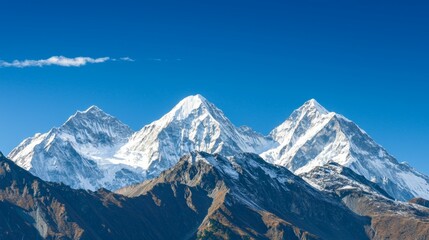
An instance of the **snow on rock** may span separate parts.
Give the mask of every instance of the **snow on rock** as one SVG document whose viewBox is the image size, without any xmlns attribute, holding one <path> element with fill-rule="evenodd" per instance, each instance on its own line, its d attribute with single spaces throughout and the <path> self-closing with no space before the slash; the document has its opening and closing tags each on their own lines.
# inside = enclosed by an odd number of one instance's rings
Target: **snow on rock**
<svg viewBox="0 0 429 240">
<path fill-rule="evenodd" d="M 357 174 L 349 168 L 342 166 L 337 163 L 333 162 L 329 162 L 324 165 L 316 167 L 310 171 L 299 175 L 301 177 L 317 189 L 322 190 L 334 192 L 341 191 L 353 190 L 357 192 L 361 192 L 380 197 L 388 199 L 391 199 L 391 196 L 378 185 L 370 181 L 362 176 Z"/>
<path fill-rule="evenodd" d="M 67 120 L 62 126 L 55 128 L 44 134 L 37 134 L 33 137 L 24 140 L 21 144 L 11 151 L 11 153 L 7 156 L 20 166 L 46 181 L 61 182 L 69 185 L 74 188 L 83 188 L 93 190 L 102 187 L 110 186 L 112 188 L 117 188 L 121 185 L 131 183 L 125 179 L 136 178 L 142 180 L 141 170 L 130 168 L 129 166 L 112 164 L 108 159 L 113 156 L 120 146 L 126 143 L 133 132 L 130 128 L 115 118 L 105 113 L 96 106 L 92 106 L 85 111 L 78 111 Z M 128 173 L 121 175 L 121 171 L 125 171 Z"/>
<path fill-rule="evenodd" d="M 391 196 L 400 200 L 407 200 L 416 197 L 429 198 L 429 178 L 415 170 L 407 164 L 400 163 L 358 126 L 340 114 L 330 112 L 312 98 L 292 113 L 290 117 L 267 136 L 262 135 L 247 127 L 235 127 L 219 109 L 200 95 L 193 95 L 182 100 L 169 112 L 161 118 L 145 126 L 135 133 L 127 126 L 95 106 L 71 116 L 62 126 L 26 139 L 7 156 L 27 170 L 47 181 L 62 182 L 75 188 L 96 189 L 101 187 L 115 189 L 150 178 L 171 167 L 183 156 L 194 151 L 199 151 L 231 157 L 232 163 L 238 154 L 245 152 L 258 154 L 268 162 L 285 167 L 297 174 L 306 173 L 331 161 L 347 167 L 382 187 Z M 265 169 L 268 176 L 284 182 L 291 179 L 282 179 L 276 173 L 261 165 L 258 169 Z"/>
<path fill-rule="evenodd" d="M 155 176 L 164 170 L 172 166 L 184 155 L 193 151 L 201 151 L 211 153 L 220 153 L 226 156 L 230 156 L 242 152 L 247 152 L 260 153 L 275 144 L 271 139 L 263 136 L 246 127 L 237 128 L 225 116 L 222 111 L 215 106 L 200 95 L 194 95 L 186 98 L 181 101 L 169 112 L 160 119 L 144 127 L 133 135 L 128 143 L 123 146 L 118 152 L 116 157 L 125 160 L 129 164 L 147 170 L 149 176 Z"/>
<path fill-rule="evenodd" d="M 134 132 L 127 126 L 115 118 L 105 113 L 97 107 L 93 106 L 83 112 L 79 111 L 68 119 L 61 127 L 55 128 L 44 134 L 38 134 L 25 140 L 9 154 L 9 158 L 27 170 L 47 181 L 62 182 L 75 188 L 83 188 L 93 190 L 103 187 L 112 190 L 156 176 L 162 171 L 172 166 L 184 155 L 195 150 L 213 153 L 221 153 L 226 156 L 231 156 L 241 152 L 261 153 L 274 145 L 274 141 L 255 132 L 247 127 L 235 127 L 224 115 L 221 111 L 199 94 L 184 99 L 162 118 L 144 127 L 139 132 Z"/>
<path fill-rule="evenodd" d="M 429 198 L 429 178 L 405 164 L 400 163 L 383 148 L 379 145 L 364 131 L 351 121 L 339 114 L 328 111 L 313 99 L 296 110 L 292 114 L 286 121 L 272 131 L 269 135 L 278 143 L 278 147 L 273 148 L 261 154 L 263 158 L 272 163 L 285 166 L 296 174 L 306 173 L 317 167 L 332 161 L 350 168 L 357 173 L 378 184 L 395 198 L 403 201 L 417 196 L 425 198 Z"/>
</svg>

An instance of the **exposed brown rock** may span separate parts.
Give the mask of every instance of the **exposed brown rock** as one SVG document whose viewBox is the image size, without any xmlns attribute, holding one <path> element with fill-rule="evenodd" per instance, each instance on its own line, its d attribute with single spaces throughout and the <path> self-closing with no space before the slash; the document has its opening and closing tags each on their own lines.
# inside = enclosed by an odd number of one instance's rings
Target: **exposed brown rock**
<svg viewBox="0 0 429 240">
<path fill-rule="evenodd" d="M 382 196 L 374 198 L 366 192 L 338 191 L 334 195 L 316 190 L 301 179 L 289 172 L 286 168 L 273 166 L 252 154 L 244 154 L 231 159 L 199 153 L 194 153 L 181 159 L 176 166 L 164 172 L 158 177 L 143 183 L 121 189 L 116 194 L 103 189 L 96 192 L 72 189 L 64 185 L 45 182 L 33 176 L 5 158 L 0 158 L 0 239 L 122 239 L 312 239 L 426 239 L 428 235 L 427 208 L 399 204 L 394 208 L 395 202 Z M 216 166 L 207 161 L 195 161 L 196 156 L 216 160 Z"/>
<path fill-rule="evenodd" d="M 414 198 L 408 201 L 411 203 L 418 204 L 418 205 L 423 206 L 429 208 L 429 200 L 427 200 L 423 198 Z"/>
<path fill-rule="evenodd" d="M 162 173 L 158 178 L 117 191 L 129 197 L 144 196 L 153 193 L 153 189 L 166 184 L 173 186 L 185 185 L 190 187 L 203 189 L 209 197 L 210 206 L 206 211 L 206 215 L 196 230 L 194 237 L 206 239 L 332 239 L 340 238 L 345 239 L 367 239 L 365 224 L 370 224 L 369 219 L 358 216 L 346 208 L 334 198 L 320 194 L 301 179 L 292 174 L 285 168 L 274 167 L 253 154 L 243 154 L 234 161 L 234 167 L 239 174 L 237 179 L 229 176 L 226 169 L 222 169 L 203 161 L 196 161 L 190 156 L 185 157 L 173 168 Z M 270 177 L 263 168 L 278 172 L 279 176 L 289 179 L 284 184 Z M 214 156 L 215 161 L 226 168 L 232 166 L 228 160 L 220 156 Z M 197 157 L 213 157 L 202 153 L 195 153 L 203 155 Z"/>
<path fill-rule="evenodd" d="M 351 210 L 359 215 L 371 218 L 371 224 L 367 231 L 370 237 L 377 240 L 388 239 L 402 239 L 406 240 L 429 239 L 429 208 L 423 207 L 413 204 L 392 200 L 384 191 L 380 191 L 379 187 L 344 166 L 326 164 L 328 165 L 314 169 L 310 172 L 302 175 L 329 192 L 336 194 L 345 205 Z M 416 203 L 425 203 L 421 200 L 417 199 L 410 201 Z M 328 175 L 322 175 L 327 172 L 331 173 Z"/>
</svg>

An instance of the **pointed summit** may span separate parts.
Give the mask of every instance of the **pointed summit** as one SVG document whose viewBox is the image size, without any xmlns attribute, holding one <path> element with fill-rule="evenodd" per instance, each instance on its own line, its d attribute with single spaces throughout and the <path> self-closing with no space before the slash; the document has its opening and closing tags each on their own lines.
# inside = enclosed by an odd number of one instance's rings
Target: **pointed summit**
<svg viewBox="0 0 429 240">
<path fill-rule="evenodd" d="M 114 127 L 118 128 L 123 131 L 129 135 L 132 131 L 128 126 L 124 124 L 116 118 L 108 114 L 98 107 L 93 105 L 87 109 L 83 111 L 78 111 L 74 114 L 68 118 L 68 120 L 60 127 L 64 129 L 67 128 L 80 128 L 82 127 L 87 128 L 91 128 L 92 131 L 96 125 L 102 125 L 106 127 Z"/>
<path fill-rule="evenodd" d="M 74 137 L 78 143 L 83 143 L 87 144 L 90 143 L 94 145 L 93 147 L 99 147 L 103 145 L 111 146 L 116 144 L 118 142 L 124 142 L 133 132 L 129 127 L 116 118 L 106 113 L 96 106 L 94 105 L 83 111 L 78 111 L 67 120 L 58 130 L 58 132 L 67 134 Z"/>
<path fill-rule="evenodd" d="M 318 102 L 314 99 L 311 99 L 307 101 L 297 109 L 291 114 L 291 117 L 295 115 L 304 115 L 308 114 L 317 115 L 325 115 L 331 113 Z"/>
<path fill-rule="evenodd" d="M 197 94 L 198 95 L 193 95 L 186 97 L 179 102 L 172 110 L 172 111 L 176 111 L 180 109 L 180 110 L 185 111 L 191 111 L 198 108 L 202 107 L 202 105 L 207 105 L 208 101 L 203 97 L 201 95 Z"/>
<path fill-rule="evenodd" d="M 192 151 L 202 151 L 210 153 L 221 153 L 227 156 L 242 152 L 248 152 L 259 153 L 265 150 L 269 146 L 272 141 L 257 133 L 248 129 L 244 129 L 235 127 L 222 111 L 199 94 L 195 95 L 189 96 L 180 101 L 175 107 L 160 119 L 146 126 L 132 136 L 130 140 L 125 146 L 121 148 L 117 157 L 120 158 L 130 160 L 129 164 L 148 170 L 148 175 L 154 176 L 175 164 L 181 156 Z"/>
<path fill-rule="evenodd" d="M 307 101 L 298 109 L 314 110 L 318 110 L 317 111 L 322 114 L 326 114 L 330 112 L 314 99 L 311 99 Z"/>
<path fill-rule="evenodd" d="M 192 115 L 198 115 L 200 116 L 205 115 L 209 115 L 215 118 L 220 118 L 222 121 L 227 120 L 222 111 L 218 109 L 215 105 L 211 103 L 205 98 L 201 94 L 192 95 L 187 97 L 183 99 L 168 113 L 160 120 L 172 121 L 173 120 L 182 120 Z"/>
<path fill-rule="evenodd" d="M 106 113 L 101 109 L 95 105 L 90 106 L 90 107 L 83 111 L 78 110 L 76 113 L 71 116 L 70 116 L 68 120 L 72 119 L 76 117 L 96 116 L 101 117 L 109 117 L 113 118 L 112 116 Z"/>
<path fill-rule="evenodd" d="M 208 100 L 201 95 L 199 94 L 195 94 L 197 95 L 191 95 L 186 97 L 179 102 L 176 106 L 176 107 L 179 106 L 199 106 L 202 104 L 207 104 L 209 103 Z"/>
<path fill-rule="evenodd" d="M 62 126 L 71 125 L 75 124 L 82 121 L 82 119 L 93 119 L 91 120 L 98 119 L 113 119 L 115 118 L 106 113 L 98 107 L 94 105 L 91 106 L 83 111 L 77 110 L 74 114 L 70 116 L 67 120 Z"/>
<path fill-rule="evenodd" d="M 312 139 L 316 135 L 327 125 L 336 114 L 327 110 L 314 99 L 310 99 L 292 113 L 284 122 L 271 131 L 270 136 L 279 143 L 279 146 L 261 154 L 267 161 L 289 167 L 290 170 L 294 171 L 297 170 L 287 165 L 302 147 L 306 144 L 308 139 Z"/>
<path fill-rule="evenodd" d="M 105 186 L 106 182 L 103 175 L 96 161 L 109 158 L 120 146 L 124 145 L 133 132 L 128 126 L 124 124 L 114 117 L 104 112 L 96 106 L 92 106 L 84 111 L 78 111 L 74 114 L 63 124 L 60 127 L 51 129 L 48 133 L 38 134 L 25 140 L 18 146 L 9 153 L 8 157 L 20 166 L 41 178 L 48 181 L 61 182 L 65 183 L 75 188 L 95 189 L 98 187 Z"/>
<path fill-rule="evenodd" d="M 103 110 L 101 110 L 98 106 L 94 105 L 90 106 L 89 108 L 82 112 L 85 113 L 92 113 L 103 112 Z"/>
<path fill-rule="evenodd" d="M 190 101 L 194 101 L 207 102 L 207 99 L 200 94 L 196 94 L 194 95 L 190 95 L 181 100 L 181 102 Z"/>
<path fill-rule="evenodd" d="M 326 122 L 336 114 L 332 113 L 327 110 L 314 99 L 309 99 L 311 100 L 306 101 L 302 106 L 295 110 L 293 112 L 288 118 L 288 119 L 273 130 L 270 134 L 271 137 L 278 142 L 287 144 L 292 143 L 297 140 L 297 135 L 300 136 L 305 133 L 306 133 L 308 129 Z"/>
<path fill-rule="evenodd" d="M 271 132 L 272 138 L 279 143 L 278 147 L 268 150 L 260 155 L 268 161 L 285 167 L 297 174 L 308 172 L 317 167 L 332 161 L 349 168 L 378 184 L 391 196 L 400 200 L 407 200 L 414 196 L 429 197 L 429 178 L 417 172 L 408 166 L 401 164 L 367 134 L 354 123 L 341 115 L 328 111 L 312 99 L 293 112 L 287 120 Z"/>
</svg>

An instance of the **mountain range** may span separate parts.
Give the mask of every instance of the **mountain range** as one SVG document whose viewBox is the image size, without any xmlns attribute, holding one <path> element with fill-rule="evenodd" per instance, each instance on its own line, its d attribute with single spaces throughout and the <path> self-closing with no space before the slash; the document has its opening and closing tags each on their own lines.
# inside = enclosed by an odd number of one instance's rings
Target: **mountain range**
<svg viewBox="0 0 429 240">
<path fill-rule="evenodd" d="M 356 124 L 341 115 L 327 110 L 314 99 L 308 101 L 296 110 L 279 126 L 273 129 L 269 135 L 265 136 L 254 131 L 248 127 L 237 127 L 213 104 L 200 95 L 188 96 L 181 101 L 166 115 L 135 132 L 114 117 L 93 106 L 85 111 L 74 114 L 60 127 L 51 129 L 48 133 L 38 134 L 25 140 L 8 154 L 9 159 L 44 180 L 66 184 L 76 189 L 80 188 L 92 190 L 103 188 L 114 190 L 149 179 L 156 177 L 163 171 L 173 167 L 182 156 L 193 151 L 198 151 L 230 157 L 246 152 L 260 155 L 267 162 L 284 167 L 299 175 L 308 173 L 317 168 L 333 162 L 349 169 L 376 184 L 394 199 L 405 201 L 417 197 L 429 199 L 429 177 L 417 171 L 405 163 L 400 163 Z"/>
<path fill-rule="evenodd" d="M 429 239 L 429 178 L 406 164 L 400 163 L 353 122 L 341 115 L 327 110 L 312 98 L 292 113 L 288 119 L 265 136 L 247 127 L 237 127 L 213 104 L 200 95 L 184 98 L 166 115 L 136 131 L 95 106 L 75 113 L 61 126 L 26 139 L 6 157 L 0 153 L 0 239 L 301 239 L 410 239 Z"/>
</svg>

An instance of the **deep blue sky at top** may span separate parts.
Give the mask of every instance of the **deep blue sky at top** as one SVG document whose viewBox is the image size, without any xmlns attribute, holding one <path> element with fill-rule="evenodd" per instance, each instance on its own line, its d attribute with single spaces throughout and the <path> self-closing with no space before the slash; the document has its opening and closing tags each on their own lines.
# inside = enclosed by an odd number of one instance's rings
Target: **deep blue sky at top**
<svg viewBox="0 0 429 240">
<path fill-rule="evenodd" d="M 7 61 L 29 59 L 43 59 L 54 55 L 100 57 L 132 57 L 136 62 L 109 62 L 74 68 L 59 67 L 27 68 L 0 68 L 0 149 L 7 153 L 24 138 L 60 125 L 78 109 L 83 110 L 93 103 L 128 124 L 135 130 L 160 117 L 187 95 L 200 93 L 218 106 L 237 125 L 247 125 L 265 134 L 286 119 L 290 113 L 308 99 L 315 98 L 328 109 L 341 113 L 356 122 L 400 161 L 407 161 L 423 172 L 429 173 L 428 157 L 429 153 L 429 5 L 427 1 L 288 0 L 268 1 L 191 1 L 185 0 L 177 1 L 90 1 L 0 0 L 0 59 Z"/>
</svg>

